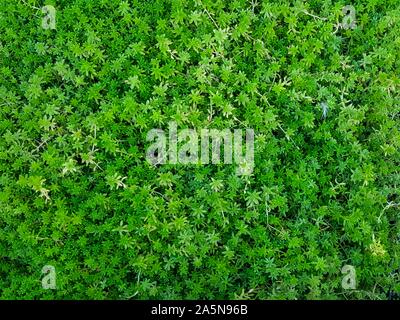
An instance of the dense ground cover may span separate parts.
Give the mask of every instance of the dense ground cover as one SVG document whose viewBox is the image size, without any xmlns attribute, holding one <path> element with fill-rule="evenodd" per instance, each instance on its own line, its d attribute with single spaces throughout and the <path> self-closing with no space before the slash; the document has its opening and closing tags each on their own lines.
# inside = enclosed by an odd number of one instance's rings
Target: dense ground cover
<svg viewBox="0 0 400 320">
<path fill-rule="evenodd" d="M 387 290 L 399 290 L 400 244 L 399 146 L 400 3 L 396 0 L 334 1 L 154 0 L 86 0 L 34 1 L 0 0 L 0 299 L 183 299 L 240 298 L 263 299 L 385 299 Z M 236 175 L 234 165 L 150 165 L 146 160 L 146 133 L 153 128 L 166 128 L 171 120 L 181 128 L 252 128 L 255 132 L 255 157 L 252 175 Z M 55 266 L 57 289 L 43 290 L 41 269 L 44 265 Z M 43 29 L 41 7 L 49 3 L 56 8 L 56 29 Z M 342 266 L 353 265 L 358 286 L 353 290 L 342 289 Z M 340 28 L 345 4 L 355 6 L 356 28 Z"/>
</svg>

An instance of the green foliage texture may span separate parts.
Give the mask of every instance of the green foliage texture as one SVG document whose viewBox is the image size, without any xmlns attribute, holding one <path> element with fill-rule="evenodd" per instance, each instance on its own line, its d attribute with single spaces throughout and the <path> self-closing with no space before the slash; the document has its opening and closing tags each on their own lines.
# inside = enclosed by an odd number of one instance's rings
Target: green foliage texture
<svg viewBox="0 0 400 320">
<path fill-rule="evenodd" d="M 399 289 L 400 225 L 399 165 L 400 127 L 400 4 L 398 0 L 307 1 L 183 0 L 61 0 L 44 2 L 32 0 L 0 0 L 0 299 L 385 299 L 388 289 Z M 255 132 L 255 166 L 251 176 L 237 176 L 234 165 L 150 165 L 146 160 L 146 133 L 153 128 L 167 128 L 169 121 L 176 121 L 179 128 L 253 128 Z M 43 265 L 53 265 L 57 272 L 57 290 L 44 290 L 41 285 Z M 341 267 L 352 264 L 357 272 L 357 289 L 343 290 Z M 50 4 L 56 8 L 56 30 L 42 28 L 42 6 Z M 356 7 L 357 28 L 340 28 L 345 4 Z M 321 103 L 329 108 L 325 117 L 322 113 Z"/>
</svg>

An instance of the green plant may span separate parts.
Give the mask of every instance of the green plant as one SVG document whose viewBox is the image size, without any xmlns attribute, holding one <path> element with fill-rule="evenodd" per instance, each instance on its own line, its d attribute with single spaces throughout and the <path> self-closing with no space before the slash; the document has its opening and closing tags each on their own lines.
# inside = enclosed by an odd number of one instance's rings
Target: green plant
<svg viewBox="0 0 400 320">
<path fill-rule="evenodd" d="M 0 1 L 0 207 L 0 299 L 385 299 L 387 291 L 399 284 L 392 272 L 400 267 L 399 83 L 400 6 L 398 0 L 338 2 L 327 0 L 298 1 L 142 0 Z M 234 165 L 150 165 L 146 160 L 146 133 L 153 128 L 167 129 L 168 122 L 175 121 L 179 128 L 253 128 L 255 132 L 255 157 L 252 175 L 236 176 Z M 357 274 L 357 290 L 342 290 L 340 269 L 346 264 L 354 266 Z M 40 284 L 42 266 L 54 266 L 57 274 L 56 290 L 44 290 Z M 357 28 L 341 29 L 342 7 L 350 4 L 356 8 Z M 52 5 L 56 10 L 56 29 L 43 29 L 41 6 Z"/>
</svg>

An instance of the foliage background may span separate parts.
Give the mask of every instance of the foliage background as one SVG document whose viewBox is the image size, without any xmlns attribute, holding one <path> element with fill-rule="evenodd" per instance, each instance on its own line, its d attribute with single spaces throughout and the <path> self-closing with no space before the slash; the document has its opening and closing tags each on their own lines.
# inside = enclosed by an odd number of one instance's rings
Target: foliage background
<svg viewBox="0 0 400 320">
<path fill-rule="evenodd" d="M 288 299 L 386 299 L 387 290 L 399 288 L 399 191 L 399 145 L 400 6 L 398 0 L 338 1 L 307 1 L 137 0 L 86 0 L 34 1 L 0 0 L 0 299 Z M 254 173 L 248 177 L 236 177 L 233 165 L 168 165 L 153 167 L 145 161 L 146 133 L 153 128 L 166 128 L 169 121 L 176 121 L 180 128 L 253 128 L 256 132 Z M 356 8 L 357 29 L 336 29 L 335 24 L 342 22 L 342 6 L 350 4 Z M 57 290 L 41 289 L 42 266 L 53 265 L 57 271 Z M 343 290 L 341 269 L 346 263 L 356 267 L 357 290 Z M 55 5 L 57 30 L 43 30 L 41 7 L 46 4 Z M 322 118 L 321 103 L 325 101 L 330 109 L 326 118 Z"/>
</svg>

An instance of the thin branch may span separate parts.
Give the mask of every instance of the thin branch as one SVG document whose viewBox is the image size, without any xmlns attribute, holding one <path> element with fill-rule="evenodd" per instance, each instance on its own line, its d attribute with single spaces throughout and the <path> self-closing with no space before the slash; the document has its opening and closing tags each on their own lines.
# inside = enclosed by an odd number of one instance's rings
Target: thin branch
<svg viewBox="0 0 400 320">
<path fill-rule="evenodd" d="M 322 18 L 318 16 L 312 14 L 305 10 L 302 10 L 303 13 L 312 17 L 315 18 L 322 20 L 324 20 L 324 21 L 328 19 L 326 18 Z"/>
<path fill-rule="evenodd" d="M 41 8 L 36 7 L 29 4 L 24 1 L 26 0 L 21 0 L 24 4 L 31 7 L 32 8 L 39 10 L 41 10 Z"/>
<path fill-rule="evenodd" d="M 207 9 L 203 4 L 202 2 L 201 4 L 203 7 L 208 16 L 211 20 L 217 29 L 221 29 L 212 17 L 208 10 Z"/>
<path fill-rule="evenodd" d="M 278 122 L 278 127 L 282 130 L 288 140 L 290 140 L 299 151 L 300 149 L 296 144 L 290 137 L 286 132 L 281 126 Z"/>
<path fill-rule="evenodd" d="M 400 203 L 388 202 L 387 204 L 382 211 L 377 220 L 379 224 L 380 222 L 381 224 L 381 219 L 383 215 L 386 210 L 392 207 L 399 207 L 400 205 Z"/>
</svg>

